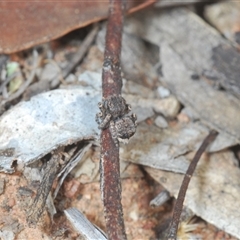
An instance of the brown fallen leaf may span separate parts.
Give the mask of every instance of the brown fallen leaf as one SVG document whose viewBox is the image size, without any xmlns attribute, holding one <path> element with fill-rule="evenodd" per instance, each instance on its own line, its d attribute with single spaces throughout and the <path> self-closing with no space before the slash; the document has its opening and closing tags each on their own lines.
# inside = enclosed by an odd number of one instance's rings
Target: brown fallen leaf
<svg viewBox="0 0 240 240">
<path fill-rule="evenodd" d="M 87 25 L 100 20 L 106 18 L 108 13 L 108 8 L 109 0 L 84 1 L 54 1 L 44 0 L 36 2 L 32 0 L 26 1 L 19 0 L 17 1 L 0 1 L 0 30 L 1 34 L 0 45 L 0 53 L 13 53 L 59 37 L 73 30 Z M 155 2 L 157 0 L 135 0 L 133 1 L 127 1 L 127 7 L 131 12 L 139 10 Z"/>
</svg>

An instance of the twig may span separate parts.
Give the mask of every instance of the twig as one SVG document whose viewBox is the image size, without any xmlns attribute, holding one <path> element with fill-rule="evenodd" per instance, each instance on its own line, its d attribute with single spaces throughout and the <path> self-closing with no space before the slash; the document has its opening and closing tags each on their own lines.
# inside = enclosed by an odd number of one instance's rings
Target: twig
<svg viewBox="0 0 240 240">
<path fill-rule="evenodd" d="M 55 199 L 62 184 L 64 180 L 73 168 L 82 160 L 85 153 L 89 150 L 92 145 L 91 141 L 90 143 L 89 143 L 85 146 L 77 150 L 77 147 L 76 147 L 69 151 L 69 159 L 64 160 L 67 162 L 68 162 L 61 170 L 58 174 L 58 183 L 56 188 L 53 194 L 53 199 Z"/>
<path fill-rule="evenodd" d="M 38 54 L 36 50 L 33 50 L 33 68 L 28 78 L 22 85 L 18 90 L 18 91 L 11 95 L 10 96 L 8 99 L 4 100 L 1 102 L 1 106 L 3 106 L 7 103 L 10 102 L 19 97 L 23 94 L 26 89 L 31 83 L 34 79 L 36 71 L 38 64 Z"/>
<path fill-rule="evenodd" d="M 171 197 L 168 191 L 166 190 L 161 191 L 153 200 L 152 199 L 149 205 L 154 208 L 154 207 L 158 207 L 161 206 L 168 201 Z"/>
<path fill-rule="evenodd" d="M 63 78 L 66 78 L 74 69 L 83 58 L 87 52 L 92 43 L 95 38 L 97 34 L 99 29 L 98 25 L 94 25 L 93 27 L 86 37 L 83 41 L 81 45 L 77 51 L 73 56 L 71 60 L 65 68 L 63 69 L 62 74 Z"/>
<path fill-rule="evenodd" d="M 116 240 L 121 239 L 127 239 L 125 231 L 121 201 L 121 186 L 120 177 L 119 154 L 119 146 L 113 142 L 109 128 L 102 130 L 101 137 L 101 155 L 100 159 L 101 161 L 100 168 L 101 184 L 102 198 L 104 206 L 104 210 L 108 239 L 112 239 Z M 103 97 L 107 98 L 113 95 L 120 95 L 121 93 L 122 84 L 120 63 L 121 47 L 124 9 L 125 7 L 124 0 L 110 0 L 109 15 L 106 37 L 106 41 L 102 77 L 102 83 Z"/>
<path fill-rule="evenodd" d="M 105 235 L 101 230 L 96 227 L 80 212 L 75 208 L 71 208 L 64 210 L 64 212 L 67 218 L 74 228 L 83 236 L 84 236 L 84 239 L 89 240 L 97 239 L 98 240 L 107 240 L 106 236 Z"/>
<path fill-rule="evenodd" d="M 61 81 L 57 78 L 61 77 L 60 78 L 64 79 L 70 74 L 83 58 L 87 52 L 92 43 L 96 36 L 99 28 L 98 25 L 94 25 L 93 29 L 90 31 L 80 46 L 77 51 L 71 59 L 66 67 L 59 73 L 55 76 L 49 81 L 53 81 L 54 79 L 58 79 L 58 81 L 56 81 L 54 86 L 51 87 L 57 87 Z"/>
<path fill-rule="evenodd" d="M 30 207 L 27 220 L 30 226 L 35 226 L 39 220 L 39 219 L 42 214 L 43 213 L 45 204 L 46 204 L 47 198 L 52 187 L 53 182 L 58 172 L 60 167 L 59 163 L 61 158 L 60 150 L 55 150 L 51 158 L 48 162 L 46 167 L 44 170 L 44 174 L 43 178 L 41 182 L 41 186 L 39 188 L 37 192 L 37 194 L 33 202 Z"/>
<path fill-rule="evenodd" d="M 177 239 L 177 234 L 179 222 L 183 206 L 183 204 L 188 186 L 191 178 L 194 172 L 198 162 L 199 161 L 201 156 L 206 149 L 209 145 L 216 137 L 219 134 L 214 130 L 212 130 L 209 134 L 204 140 L 202 144 L 196 153 L 192 161 L 189 166 L 185 175 L 180 189 L 178 195 L 174 208 L 173 216 L 170 225 L 168 237 L 168 240 L 173 240 Z"/>
<path fill-rule="evenodd" d="M 18 73 L 20 76 L 20 72 L 16 72 L 14 73 L 8 77 L 7 76 L 7 80 L 6 78 L 5 81 L 1 84 L 0 89 L 0 94 L 1 92 L 3 96 L 4 94 L 4 90 L 9 82 L 11 82 L 14 78 L 18 76 Z M 6 98 L 5 95 L 4 98 Z"/>
<path fill-rule="evenodd" d="M 82 160 L 83 156 L 86 152 L 92 145 L 91 141 L 85 145 L 80 147 L 80 148 L 76 146 L 69 150 L 68 153 L 64 152 L 64 148 L 63 146 L 53 151 L 51 159 L 48 161 L 43 173 L 43 175 L 40 187 L 38 188 L 36 196 L 31 205 L 28 214 L 28 223 L 33 226 L 37 224 L 44 210 L 44 206 L 46 205 L 47 197 L 48 197 L 55 179 L 59 178 L 58 183 L 53 195 L 53 200 L 56 196 L 64 180 L 70 171 L 75 167 L 78 162 Z"/>
</svg>

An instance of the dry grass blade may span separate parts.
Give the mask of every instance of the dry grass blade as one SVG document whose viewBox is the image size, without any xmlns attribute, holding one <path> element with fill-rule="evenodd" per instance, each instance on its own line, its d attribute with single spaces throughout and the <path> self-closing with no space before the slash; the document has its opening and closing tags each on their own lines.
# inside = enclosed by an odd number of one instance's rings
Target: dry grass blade
<svg viewBox="0 0 240 240">
<path fill-rule="evenodd" d="M 38 54 L 36 50 L 33 50 L 33 65 L 32 70 L 28 78 L 27 79 L 17 91 L 11 95 L 10 96 L 10 97 L 5 100 L 4 99 L 1 103 L 1 106 L 5 106 L 5 104 L 14 100 L 22 95 L 27 88 L 32 82 L 34 79 L 36 72 L 36 71 L 38 64 Z"/>
<path fill-rule="evenodd" d="M 188 186 L 191 178 L 194 172 L 198 162 L 199 161 L 201 156 L 206 149 L 209 145 L 216 137 L 218 133 L 214 130 L 212 130 L 209 134 L 204 140 L 202 144 L 196 153 L 192 161 L 189 166 L 185 175 L 180 189 L 178 195 L 177 200 L 175 205 L 172 219 L 170 224 L 170 228 L 169 232 L 168 239 L 169 240 L 177 239 L 177 234 L 180 217 L 183 208 L 183 204 Z"/>
</svg>

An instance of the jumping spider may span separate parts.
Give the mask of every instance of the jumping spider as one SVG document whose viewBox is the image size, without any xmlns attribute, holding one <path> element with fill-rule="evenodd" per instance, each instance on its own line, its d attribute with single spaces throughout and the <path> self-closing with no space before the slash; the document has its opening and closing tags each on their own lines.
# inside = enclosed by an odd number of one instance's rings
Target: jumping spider
<svg viewBox="0 0 240 240">
<path fill-rule="evenodd" d="M 114 95 L 106 99 L 104 97 L 102 103 L 98 103 L 99 108 L 101 112 L 96 115 L 96 120 L 99 125 L 100 130 L 101 129 L 104 129 L 108 127 L 111 120 L 115 120 L 122 117 L 131 111 L 131 106 L 127 104 L 126 103 L 125 99 L 121 96 L 118 96 Z M 99 121 L 102 120 L 102 122 Z"/>
<path fill-rule="evenodd" d="M 129 116 L 124 116 L 114 121 L 110 121 L 110 131 L 113 139 L 116 145 L 118 145 L 118 141 L 125 143 L 127 143 L 129 138 L 133 136 L 135 134 L 137 125 L 136 121 L 137 119 L 136 114 L 133 114 Z"/>
<path fill-rule="evenodd" d="M 130 116 L 125 114 L 127 114 L 131 111 L 131 107 L 130 105 L 126 103 L 125 99 L 121 96 L 114 95 L 106 99 L 104 98 L 103 97 L 103 102 L 98 104 L 99 108 L 101 112 L 96 115 L 96 120 L 99 125 L 99 129 L 105 129 L 109 127 L 110 125 L 110 131 L 113 139 L 116 145 L 118 145 L 118 140 L 126 142 L 131 136 L 133 136 L 136 130 L 136 119 L 137 119 L 135 114 L 130 115 Z"/>
</svg>

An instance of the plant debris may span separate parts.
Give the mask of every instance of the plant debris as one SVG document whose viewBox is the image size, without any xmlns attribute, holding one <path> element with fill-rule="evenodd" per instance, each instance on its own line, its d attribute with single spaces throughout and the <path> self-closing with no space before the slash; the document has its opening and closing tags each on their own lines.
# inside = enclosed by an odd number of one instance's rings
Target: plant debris
<svg viewBox="0 0 240 240">
<path fill-rule="evenodd" d="M 176 2 L 168 1 L 171 6 L 165 9 L 153 7 L 127 17 L 124 24 L 122 62 L 121 75 L 123 79 L 122 95 L 131 106 L 133 112 L 137 114 L 138 129 L 127 145 L 119 144 L 121 172 L 123 215 L 127 239 L 159 239 L 167 228 L 171 218 L 173 206 L 184 174 L 204 138 L 212 128 L 218 130 L 219 134 L 214 142 L 203 155 L 191 180 L 184 204 L 184 211 L 178 234 L 178 238 L 221 239 L 236 240 L 239 236 L 238 200 L 240 196 L 239 143 L 239 100 L 237 23 L 232 18 L 232 4 L 228 4 L 230 10 L 223 17 L 233 24 L 221 25 L 221 19 L 210 16 L 212 9 L 217 8 L 223 3 L 194 5 L 195 0 L 186 3 L 188 8 L 176 6 Z M 97 103 L 101 100 L 101 76 L 103 57 L 104 36 L 107 25 L 103 22 L 96 27 L 81 29 L 62 38 L 10 56 L 0 56 L 0 97 L 1 107 L 0 128 L 0 213 L 2 217 L 0 224 L 0 238 L 5 240 L 14 239 L 79 239 L 83 238 L 81 229 L 76 226 L 75 215 L 83 217 L 82 226 L 88 222 L 91 228 L 96 229 L 94 225 L 106 232 L 107 228 L 104 220 L 99 181 L 100 131 L 94 117 L 98 111 Z M 168 193 L 163 203 L 153 208 L 149 203 L 159 194 Z M 21 85 L 10 86 L 10 82 L 21 75 Z M 17 63 L 18 67 L 10 76 L 7 66 Z M 212 27 L 198 14 L 200 10 L 211 21 Z M 5 102 L 22 87 L 21 94 L 12 100 Z M 58 151 L 61 156 L 57 162 L 51 159 Z M 73 60 L 80 56 L 80 49 L 84 50 L 77 64 Z M 33 72 L 35 77 L 24 87 Z M 192 212 L 189 216 L 184 218 L 186 210 Z M 74 208 L 74 212 L 67 216 L 66 212 Z M 19 37 L 19 44 L 16 48 L 23 46 Z M 236 14 L 239 7 L 234 7 Z M 35 227 L 29 226 L 30 221 Z M 36 206 L 31 211 L 30 206 Z M 15 92 L 11 93 L 12 86 Z"/>
</svg>

